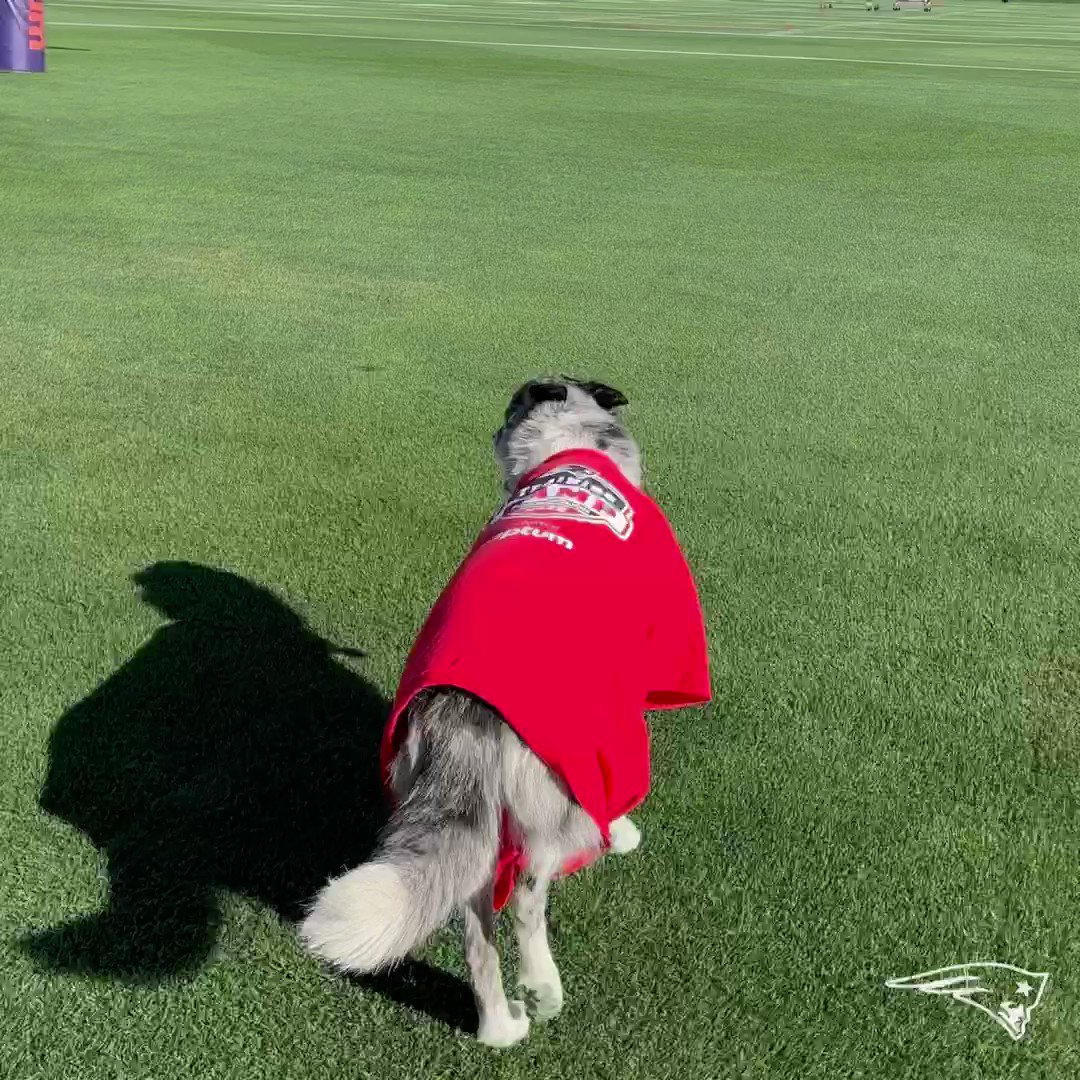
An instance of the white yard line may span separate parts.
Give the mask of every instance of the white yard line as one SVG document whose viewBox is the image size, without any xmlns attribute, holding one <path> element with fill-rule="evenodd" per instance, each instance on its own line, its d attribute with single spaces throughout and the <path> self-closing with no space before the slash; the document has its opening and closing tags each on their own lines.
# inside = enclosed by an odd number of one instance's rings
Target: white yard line
<svg viewBox="0 0 1080 1080">
<path fill-rule="evenodd" d="M 768 38 L 790 36 L 812 41 L 890 42 L 971 47 L 998 47 L 1006 45 L 1017 48 L 1041 49 L 1080 46 L 1080 35 L 1066 40 L 1059 39 L 1053 44 L 1041 42 L 1017 43 L 988 39 L 979 41 L 926 37 L 905 37 L 890 35 L 873 35 L 856 31 L 846 34 L 822 34 L 781 29 L 764 30 L 749 28 L 701 29 L 666 27 L 601 25 L 572 22 L 551 23 L 528 19 L 472 19 L 372 14 L 334 14 L 274 9 L 253 10 L 200 7 L 161 0 L 153 0 L 154 11 L 246 17 L 258 17 L 271 14 L 289 18 L 347 19 L 362 21 L 385 21 L 433 24 L 500 26 L 558 30 L 571 29 L 594 32 L 712 37 L 737 37 Z M 88 8 L 123 11 L 146 10 L 148 5 L 102 0 L 51 0 L 50 7 Z"/>
<path fill-rule="evenodd" d="M 130 24 L 74 22 L 53 20 L 52 26 L 204 33 L 299 37 L 494 48 L 694 57 L 702 58 L 772 60 L 895 67 L 1019 73 L 1041 73 L 1080 76 L 1080 69 L 1066 69 L 997 65 L 960 64 L 939 62 L 752 53 L 699 50 L 685 50 L 547 43 L 471 40 L 355 34 L 323 33 L 311 31 L 208 27 L 204 26 L 175 26 L 160 24 Z"/>
<path fill-rule="evenodd" d="M 271 11 L 282 7 L 320 9 L 345 12 L 391 11 L 403 8 L 439 9 L 443 11 L 473 11 L 498 16 L 501 8 L 513 6 L 537 6 L 563 14 L 574 14 L 588 8 L 595 14 L 613 18 L 659 17 L 672 18 L 701 18 L 734 17 L 759 21 L 764 17 L 822 25 L 831 21 L 853 25 L 865 14 L 852 3 L 852 10 L 845 12 L 838 9 L 816 13 L 805 4 L 793 7 L 756 3 L 735 11 L 721 9 L 691 10 L 677 7 L 658 10 L 629 6 L 621 2 L 610 8 L 603 4 L 578 0 L 572 5 L 554 4 L 549 0 L 504 0 L 483 5 L 459 3 L 400 3 L 393 0 L 360 0 L 356 3 L 289 3 L 284 0 L 249 0 L 249 6 Z M 994 21 L 1003 33 L 1014 34 L 1029 27 L 1053 34 L 1060 30 L 1063 21 L 1068 20 L 1080 28 L 1080 22 L 1067 16 L 1026 20 L 1021 17 L 1000 20 L 983 18 L 981 10 L 969 9 L 958 13 L 963 21 L 978 22 L 985 27 Z M 860 27 L 873 25 L 896 27 L 903 24 L 924 27 L 931 33 L 934 23 L 920 19 L 901 17 L 893 19 L 891 12 L 880 13 L 858 22 Z M 145 7 L 189 6 L 180 0 L 144 0 L 136 6 Z M 72 6 L 93 6 L 90 2 Z"/>
</svg>

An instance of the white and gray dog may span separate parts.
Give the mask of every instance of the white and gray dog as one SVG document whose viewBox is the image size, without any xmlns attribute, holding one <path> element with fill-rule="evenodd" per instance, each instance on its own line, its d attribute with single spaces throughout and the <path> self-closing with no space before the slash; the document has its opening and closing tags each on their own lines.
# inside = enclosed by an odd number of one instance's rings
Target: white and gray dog
<svg viewBox="0 0 1080 1080">
<path fill-rule="evenodd" d="M 398 801 L 372 860 L 329 883 L 316 898 L 299 931 L 303 942 L 316 954 L 340 968 L 362 973 L 384 968 L 402 960 L 457 910 L 464 910 L 466 953 L 479 1013 L 479 1041 L 494 1046 L 510 1046 L 526 1037 L 530 1022 L 523 1002 L 506 1000 L 495 942 L 492 890 L 501 829 L 507 821 L 522 840 L 529 866 L 513 891 L 514 921 L 520 952 L 519 985 L 541 1019 L 555 1016 L 563 1005 L 563 988 L 548 942 L 545 910 L 548 887 L 570 857 L 604 848 L 598 825 L 572 798 L 564 785 L 489 705 L 457 688 L 426 689 L 408 705 L 408 734 L 391 764 L 391 786 Z M 524 476 L 560 452 L 585 449 L 606 454 L 630 483 L 640 488 L 642 471 L 640 449 L 615 413 L 626 401 L 620 393 L 601 384 L 564 379 L 528 382 L 514 394 L 493 444 L 510 493 Z M 610 823 L 611 850 L 621 853 L 636 849 L 641 835 L 627 816 Z"/>
</svg>

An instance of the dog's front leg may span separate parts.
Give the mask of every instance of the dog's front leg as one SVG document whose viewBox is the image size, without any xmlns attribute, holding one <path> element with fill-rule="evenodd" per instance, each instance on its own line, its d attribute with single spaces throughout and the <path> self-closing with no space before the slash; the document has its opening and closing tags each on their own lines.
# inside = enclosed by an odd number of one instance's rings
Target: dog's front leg
<svg viewBox="0 0 1080 1080">
<path fill-rule="evenodd" d="M 508 1001 L 503 986 L 498 953 L 495 945 L 493 900 L 491 886 L 479 891 L 470 901 L 465 910 L 465 949 L 479 1016 L 478 1041 L 493 1047 L 508 1047 L 524 1039 L 529 1031 L 529 1020 L 521 1001 Z"/>
<path fill-rule="evenodd" d="M 527 991 L 534 1001 L 537 1019 L 551 1019 L 561 1011 L 564 1001 L 560 974 L 550 949 L 547 930 L 546 911 L 548 890 L 555 871 L 555 864 L 534 868 L 534 880 L 530 886 L 520 880 L 514 892 L 514 918 L 520 956 L 518 985 Z"/>
</svg>

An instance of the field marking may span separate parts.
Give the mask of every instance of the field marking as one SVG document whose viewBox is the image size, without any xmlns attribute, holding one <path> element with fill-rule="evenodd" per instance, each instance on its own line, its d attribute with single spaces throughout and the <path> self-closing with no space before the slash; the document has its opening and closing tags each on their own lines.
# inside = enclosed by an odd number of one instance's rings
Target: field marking
<svg viewBox="0 0 1080 1080">
<path fill-rule="evenodd" d="M 991 38 L 977 41 L 943 38 L 932 38 L 889 36 L 874 36 L 856 33 L 832 35 L 798 31 L 790 35 L 809 40 L 829 40 L 853 42 L 897 42 L 944 46 L 975 46 L 985 48 L 1008 48 L 1025 49 L 1070 48 L 1080 44 L 1080 33 L 1052 43 L 1044 42 L 1021 42 Z M 654 31 L 658 32 L 680 32 L 678 31 Z"/>
<path fill-rule="evenodd" d="M 496 18 L 504 14 L 517 14 L 505 11 L 506 2 L 483 5 L 448 3 L 386 3 L 379 0 L 361 0 L 353 4 L 327 3 L 289 3 L 284 0 L 248 0 L 250 6 L 259 9 L 259 13 L 275 13 L 283 8 L 321 8 L 344 13 L 353 12 L 352 16 L 343 13 L 339 17 L 367 17 L 370 12 L 394 11 L 403 7 L 418 8 L 438 8 L 445 12 L 482 12 Z M 759 5 L 727 14 L 715 8 L 702 11 L 673 8 L 659 11 L 621 6 L 613 9 L 594 6 L 591 13 L 597 17 L 614 18 L 682 18 L 751 17 L 759 21 L 765 11 L 786 22 L 800 21 L 812 25 L 823 25 L 822 16 L 809 14 L 805 7 L 790 8 L 773 5 Z M 840 13 L 827 17 L 850 26 L 856 32 L 861 28 L 898 28 L 905 23 L 912 26 L 919 25 L 932 32 L 934 28 L 919 20 L 882 18 L 856 22 L 861 12 L 853 11 L 850 19 Z M 1060 31 L 1062 20 L 1040 21 L 1014 19 L 1007 24 L 996 21 L 994 28 L 1011 35 L 1026 28 L 1045 30 L 1052 36 Z M 144 0 L 133 5 L 143 8 L 179 7 L 188 10 L 199 10 L 197 0 L 190 4 L 180 0 Z M 509 0 L 518 3 L 552 8 L 551 0 Z M 571 10 L 560 4 L 555 10 L 568 13 L 588 10 L 579 1 Z M 977 18 L 981 25 L 990 29 L 990 23 L 978 17 L 982 14 L 972 11 L 964 13 Z M 87 3 L 66 6 L 114 6 L 107 4 Z"/>
<path fill-rule="evenodd" d="M 1010 25 L 979 19 L 979 26 L 966 26 L 970 35 L 981 38 L 977 41 L 937 38 L 937 27 L 905 19 L 907 26 L 925 29 L 926 35 L 904 40 L 897 32 L 906 29 L 902 23 L 886 19 L 857 22 L 840 15 L 831 26 L 828 20 L 776 5 L 743 10 L 687 11 L 681 8 L 653 9 L 629 9 L 622 3 L 615 11 L 596 6 L 591 13 L 577 5 L 551 27 L 560 28 L 571 23 L 583 29 L 609 29 L 620 32 L 686 33 L 701 36 L 729 36 L 759 33 L 763 14 L 783 19 L 785 29 L 814 31 L 813 36 L 827 41 L 834 35 L 815 31 L 839 31 L 838 41 L 853 36 L 861 40 L 887 40 L 940 43 L 950 39 L 953 44 L 976 47 L 990 43 L 1000 34 L 1002 45 L 1038 47 L 1057 46 L 1073 36 L 1063 33 L 1060 20 L 1047 24 L 1012 20 Z M 66 0 L 53 0 L 54 5 L 123 10 L 174 10 L 193 13 L 253 16 L 272 15 L 301 18 L 402 21 L 422 21 L 426 20 L 384 13 L 400 10 L 404 6 L 438 8 L 439 18 L 425 21 L 450 21 L 460 23 L 518 25 L 521 20 L 506 18 L 527 13 L 507 9 L 503 3 L 483 6 L 469 4 L 391 5 L 375 0 L 363 0 L 353 5 L 288 3 L 283 0 L 248 0 L 248 11 L 201 7 L 198 0 L 145 0 L 141 5 L 130 0 L 71 3 Z M 742 18 L 744 14 L 758 24 L 748 22 L 745 30 L 737 23 L 728 26 L 680 27 L 680 19 L 731 17 Z M 671 20 L 667 26 L 609 26 L 606 19 L 627 20 L 658 17 Z M 1016 38 L 1041 36 L 1042 41 L 1020 42 Z M 962 34 L 965 28 L 955 24 L 945 30 Z M 535 0 L 539 3 L 551 10 L 550 0 Z M 555 12 L 561 16 L 566 7 L 560 3 Z M 529 25 L 541 25 L 540 20 L 527 19 Z M 468 17 L 464 19 L 454 17 L 459 13 Z M 1045 34 L 1031 32 L 1046 30 Z"/>
<path fill-rule="evenodd" d="M 966 70 L 1013 73 L 1038 73 L 1080 76 L 1080 69 L 1062 69 L 992 65 L 980 65 L 898 60 L 696 50 L 683 50 L 548 43 L 534 43 L 373 35 L 336 34 L 305 31 L 186 26 L 73 22 L 52 20 L 52 26 L 146 30 L 317 38 L 493 48 L 506 48 L 647 55 L 662 55 L 728 59 L 778 60 L 818 63 L 831 63 L 928 69 Z"/>
<path fill-rule="evenodd" d="M 751 28 L 699 29 L 671 27 L 600 25 L 570 21 L 555 23 L 526 19 L 493 18 L 489 19 L 400 16 L 376 14 L 333 14 L 279 9 L 245 10 L 200 7 L 163 0 L 154 0 L 153 8 L 170 14 L 183 13 L 246 17 L 280 16 L 290 18 L 345 19 L 361 21 L 404 21 L 409 23 L 522 27 L 543 29 L 635 34 L 673 35 L 722 38 L 727 37 L 769 38 L 791 36 L 810 41 L 827 41 L 893 43 L 912 43 L 939 46 L 957 46 L 987 48 L 1002 47 L 1036 49 L 1066 49 L 1080 46 L 1080 37 L 1061 40 L 1053 44 L 1040 42 L 1020 43 L 988 39 L 980 41 L 888 35 L 880 36 L 855 31 L 847 34 L 819 34 L 796 28 L 778 28 L 770 30 Z M 147 10 L 147 5 L 123 0 L 52 0 L 51 7 L 90 8 L 112 10 Z"/>
<path fill-rule="evenodd" d="M 64 7 L 167 11 L 254 16 L 279 16 L 293 18 L 414 21 L 446 21 L 483 24 L 501 22 L 507 25 L 548 25 L 559 28 L 570 25 L 588 28 L 641 32 L 704 34 L 727 31 L 756 32 L 762 31 L 760 12 L 754 23 L 747 22 L 745 30 L 738 23 L 709 27 L 681 26 L 669 16 L 627 12 L 590 15 L 570 15 L 557 22 L 544 22 L 540 19 L 510 18 L 524 13 L 486 9 L 486 14 L 475 16 L 465 11 L 466 18 L 456 18 L 452 11 L 460 5 L 442 5 L 437 13 L 429 17 L 383 14 L 401 9 L 373 4 L 349 6 L 290 4 L 263 5 L 256 0 L 249 0 L 245 10 L 200 6 L 199 2 L 186 3 L 181 0 L 152 0 L 142 3 L 131 0 L 52 0 L 53 6 Z M 827 32 L 813 35 L 826 38 L 831 36 L 827 31 L 838 31 L 845 39 L 850 36 L 872 41 L 879 32 L 885 40 L 906 40 L 933 43 L 949 40 L 956 44 L 983 45 L 1000 36 L 1003 44 L 1018 45 L 1017 36 L 1041 37 L 1052 44 L 1064 38 L 1060 25 L 1047 35 L 1017 34 L 1015 27 L 987 32 L 985 36 L 971 27 L 979 41 L 940 38 L 929 26 L 925 35 L 903 39 L 894 33 L 906 29 L 896 24 L 877 23 L 857 25 L 849 23 L 826 25 L 819 20 L 797 17 L 777 20 L 776 29 L 822 30 Z M 666 26 L 616 26 L 601 20 L 610 19 L 658 18 L 669 19 Z M 947 32 L 962 33 L 962 27 L 954 26 Z M 688 13 L 675 12 L 676 18 L 689 17 Z M 711 12 L 708 17 L 717 18 L 721 13 Z M 313 12 L 312 7 L 325 9 Z"/>
<path fill-rule="evenodd" d="M 735 10 L 712 8 L 702 10 L 681 8 L 651 9 L 619 4 L 610 7 L 584 3 L 580 1 L 571 8 L 559 3 L 554 9 L 560 13 L 587 11 L 598 16 L 621 18 L 646 17 L 703 18 L 708 17 L 741 18 L 748 17 L 760 19 L 765 12 L 779 19 L 809 21 L 819 24 L 828 20 L 851 22 L 867 26 L 875 24 L 931 26 L 920 19 L 892 18 L 888 12 L 867 21 L 862 11 L 853 10 L 848 14 L 838 10 L 829 14 L 813 13 L 803 5 L 796 7 L 758 4 Z M 481 5 L 449 3 L 385 3 L 378 0 L 360 0 L 356 3 L 290 3 L 285 0 L 250 0 L 251 5 L 270 11 L 283 7 L 341 10 L 396 10 L 403 7 L 500 14 L 509 6 L 514 6 L 514 1 Z M 984 26 L 993 25 L 1009 31 L 1034 27 L 1052 32 L 1060 27 L 1063 18 L 1013 18 L 1008 21 L 981 18 L 981 12 L 964 12 L 967 21 L 977 21 Z M 551 0 L 516 0 L 516 4 L 542 7 L 552 10 Z M 170 0 L 146 0 L 139 6 L 150 7 L 166 6 Z"/>
<path fill-rule="evenodd" d="M 561 10 L 589 10 L 597 12 L 640 13 L 651 11 L 674 15 L 704 15 L 729 17 L 760 16 L 765 12 L 781 17 L 790 16 L 818 19 L 848 19 L 864 21 L 924 22 L 922 13 L 893 13 L 887 10 L 868 16 L 860 4 L 851 3 L 844 8 L 815 11 L 809 0 L 800 4 L 780 4 L 756 3 L 706 7 L 700 4 L 685 7 L 675 6 L 658 9 L 623 2 L 601 3 L 578 0 L 573 5 L 561 4 L 556 5 L 538 0 L 504 0 L 483 5 L 463 4 L 391 4 L 387 6 L 443 7 L 458 10 L 495 10 L 509 6 L 541 6 Z M 1062 13 L 1012 11 L 1000 13 L 975 9 L 957 9 L 950 6 L 948 10 L 939 8 L 933 12 L 935 24 L 945 18 L 1013 26 L 1035 25 L 1052 26 L 1070 17 Z M 361 0 L 367 4 L 381 7 L 380 0 Z"/>
<path fill-rule="evenodd" d="M 588 11 L 598 14 L 635 15 L 648 13 L 676 17 L 696 16 L 749 17 L 759 18 L 766 12 L 779 18 L 788 17 L 811 18 L 817 21 L 851 21 L 865 24 L 875 22 L 931 24 L 918 15 L 906 17 L 885 11 L 869 17 L 855 5 L 846 10 L 814 11 L 808 0 L 798 4 L 764 3 L 707 5 L 696 3 L 658 8 L 621 0 L 594 2 L 579 0 L 572 4 L 552 3 L 548 0 L 498 0 L 485 4 L 393 1 L 381 0 L 325 0 L 318 2 L 310 0 L 249 0 L 253 4 L 262 7 L 290 6 L 314 8 L 378 8 L 392 10 L 407 7 L 466 12 L 470 11 L 497 12 L 520 6 L 541 7 L 559 12 Z M 988 26 L 1020 28 L 1027 26 L 1055 27 L 1070 18 L 1059 10 L 1054 13 L 1015 10 L 1002 12 L 985 9 L 954 10 L 934 12 L 936 25 L 947 13 L 963 21 Z M 161 0 L 145 0 L 145 6 L 155 6 Z"/>
</svg>

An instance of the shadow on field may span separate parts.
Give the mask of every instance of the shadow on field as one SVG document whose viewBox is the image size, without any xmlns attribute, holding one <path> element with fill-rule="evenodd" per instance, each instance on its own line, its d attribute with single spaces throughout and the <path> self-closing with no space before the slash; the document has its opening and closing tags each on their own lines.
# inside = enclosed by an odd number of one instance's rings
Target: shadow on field
<svg viewBox="0 0 1080 1080">
<path fill-rule="evenodd" d="M 370 854 L 385 813 L 378 771 L 378 744 L 389 706 L 377 689 L 340 661 L 341 655 L 363 655 L 336 647 L 314 634 L 299 616 L 269 591 L 231 573 L 186 562 L 155 563 L 134 577 L 144 600 L 169 620 L 120 669 L 59 719 L 50 739 L 48 771 L 40 798 L 42 808 L 83 832 L 107 857 L 109 896 L 105 910 L 28 936 L 23 945 L 39 964 L 56 971 L 144 982 L 192 974 L 212 955 L 220 928 L 222 892 L 233 891 L 269 905 L 285 920 L 295 920 L 321 883 Z M 391 975 L 357 980 L 359 984 L 458 1027 L 475 1029 L 475 1009 L 465 984 L 420 962 L 411 962 Z"/>
</svg>

